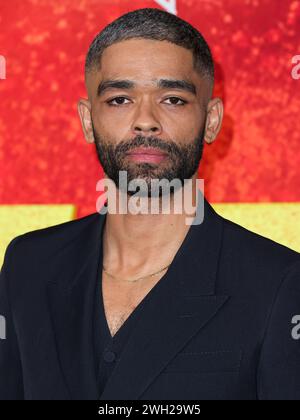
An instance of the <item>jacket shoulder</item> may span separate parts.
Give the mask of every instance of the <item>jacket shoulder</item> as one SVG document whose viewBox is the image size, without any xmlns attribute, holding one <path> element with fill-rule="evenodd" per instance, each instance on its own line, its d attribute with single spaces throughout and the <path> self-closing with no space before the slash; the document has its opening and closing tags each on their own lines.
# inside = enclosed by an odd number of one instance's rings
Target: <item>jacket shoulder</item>
<svg viewBox="0 0 300 420">
<path fill-rule="evenodd" d="M 38 257 L 44 253 L 53 250 L 64 247 L 68 243 L 75 241 L 80 236 L 82 232 L 86 231 L 88 226 L 95 222 L 100 217 L 99 213 L 93 213 L 86 216 L 68 221 L 55 225 L 30 231 L 19 235 L 13 238 L 8 244 L 5 252 L 4 263 L 12 258 L 18 262 L 25 261 L 27 257 L 31 259 L 34 256 Z"/>
<path fill-rule="evenodd" d="M 299 273 L 297 269 L 300 264 L 300 253 L 271 239 L 267 238 L 223 217 L 218 215 L 222 219 L 223 225 L 223 237 L 219 268 L 221 274 L 220 279 L 218 284 L 219 292 L 236 296 L 237 295 L 253 299 L 255 303 L 257 311 L 259 311 L 259 302 L 266 308 L 271 308 L 273 300 L 281 283 L 290 273 L 295 271 Z"/>
<path fill-rule="evenodd" d="M 224 226 L 224 242 L 231 248 L 235 247 L 240 256 L 244 254 L 248 256 L 251 251 L 252 258 L 258 258 L 259 256 L 263 257 L 266 264 L 269 262 L 275 263 L 275 261 L 286 263 L 297 261 L 300 260 L 300 253 L 286 246 L 260 234 L 250 230 L 230 220 L 218 215 L 218 216 L 222 218 Z"/>
<path fill-rule="evenodd" d="M 234 288 L 244 294 L 253 295 L 259 294 L 271 298 L 274 294 L 282 281 L 294 267 L 298 266 L 300 259 L 300 253 L 292 249 L 273 240 L 252 231 L 221 216 L 223 223 L 223 236 L 222 251 L 220 257 L 220 267 L 225 279 L 222 285 L 226 288 Z"/>
</svg>

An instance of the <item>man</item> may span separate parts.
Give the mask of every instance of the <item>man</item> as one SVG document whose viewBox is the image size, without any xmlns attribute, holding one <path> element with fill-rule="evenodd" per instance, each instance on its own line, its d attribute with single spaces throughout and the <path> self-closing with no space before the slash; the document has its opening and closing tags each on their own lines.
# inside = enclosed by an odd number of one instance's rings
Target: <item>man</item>
<svg viewBox="0 0 300 420">
<path fill-rule="evenodd" d="M 203 223 L 187 224 L 187 211 L 163 213 L 105 212 L 101 211 L 73 221 L 18 236 L 8 245 L 1 274 L 0 291 L 0 312 L 6 321 L 6 339 L 0 341 L 0 399 L 153 399 L 300 399 L 300 345 L 297 322 L 300 311 L 300 257 L 298 253 L 220 217 L 205 199 Z M 174 204 L 176 194 L 183 192 L 184 180 L 192 180 L 192 202 L 202 195 L 197 188 L 197 172 L 204 144 L 214 142 L 221 127 L 223 112 L 222 99 L 212 97 L 214 70 L 210 50 L 200 33 L 186 22 L 162 10 L 145 8 L 125 14 L 106 27 L 94 40 L 87 55 L 85 73 L 88 98 L 79 100 L 78 109 L 86 141 L 94 143 L 106 178 L 112 181 L 123 197 L 133 198 L 132 189 L 120 183 L 119 174 L 125 172 L 129 181 L 143 181 L 146 189 L 140 188 L 139 201 L 146 197 L 161 203 L 165 194 L 155 191 L 152 180 L 179 180 L 182 188 L 174 188 L 169 196 Z M 116 203 L 120 205 L 120 196 L 116 195 Z"/>
</svg>

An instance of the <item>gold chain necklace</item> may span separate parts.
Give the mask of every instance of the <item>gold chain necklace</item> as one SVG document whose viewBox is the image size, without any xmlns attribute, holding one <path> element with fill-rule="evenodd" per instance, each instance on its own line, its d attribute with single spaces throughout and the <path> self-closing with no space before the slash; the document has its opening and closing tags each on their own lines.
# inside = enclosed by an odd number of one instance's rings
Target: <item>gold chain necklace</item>
<svg viewBox="0 0 300 420">
<path fill-rule="evenodd" d="M 170 266 L 172 264 L 169 264 L 169 265 L 158 271 L 149 275 L 137 278 L 137 279 L 132 280 L 126 279 L 122 279 L 122 281 L 133 282 L 140 281 L 138 280 L 144 279 L 148 277 L 152 277 L 160 273 Z M 121 280 L 121 279 L 113 275 L 106 271 L 106 270 L 103 265 L 102 267 L 104 272 L 111 277 L 117 279 Z"/>
</svg>

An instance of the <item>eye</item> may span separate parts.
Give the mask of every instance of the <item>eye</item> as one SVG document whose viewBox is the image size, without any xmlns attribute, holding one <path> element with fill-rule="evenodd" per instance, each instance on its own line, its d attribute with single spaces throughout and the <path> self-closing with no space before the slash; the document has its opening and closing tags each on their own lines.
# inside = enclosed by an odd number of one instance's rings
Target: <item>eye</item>
<svg viewBox="0 0 300 420">
<path fill-rule="evenodd" d="M 126 105 L 126 103 L 124 103 L 124 100 L 129 100 L 125 97 L 123 97 L 119 96 L 121 97 L 116 97 L 110 100 L 106 101 L 110 106 L 115 106 Z M 170 106 L 171 105 L 173 105 L 177 106 L 177 105 L 181 106 L 186 104 L 188 102 L 178 97 L 170 97 L 165 100 L 170 100 L 171 102 Z M 182 103 L 178 103 L 179 100 Z"/>
<path fill-rule="evenodd" d="M 170 97 L 165 100 L 172 100 L 172 103 L 169 105 L 179 105 L 181 106 L 186 104 L 188 102 L 178 97 Z M 177 104 L 179 103 L 174 103 L 175 100 L 175 102 L 177 101 L 181 101 L 181 103 Z"/>
<path fill-rule="evenodd" d="M 116 106 L 123 105 L 122 101 L 128 99 L 124 97 L 116 97 L 114 98 L 105 102 L 109 103 L 107 104 L 111 106 Z M 118 103 L 113 103 L 115 101 Z"/>
</svg>

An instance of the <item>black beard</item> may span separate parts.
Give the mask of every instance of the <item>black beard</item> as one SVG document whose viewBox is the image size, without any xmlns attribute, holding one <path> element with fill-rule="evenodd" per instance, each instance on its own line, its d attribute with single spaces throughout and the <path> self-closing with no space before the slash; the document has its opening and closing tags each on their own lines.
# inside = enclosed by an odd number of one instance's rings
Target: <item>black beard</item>
<svg viewBox="0 0 300 420">
<path fill-rule="evenodd" d="M 119 185 L 119 171 L 127 171 L 127 182 L 137 179 L 143 179 L 147 185 L 147 192 L 129 191 L 126 187 L 126 192 L 130 197 L 134 194 L 146 195 L 149 197 L 156 195 L 162 196 L 160 187 L 158 192 L 151 187 L 151 179 L 165 179 L 170 182 L 175 179 L 179 180 L 182 187 L 184 186 L 184 180 L 192 177 L 198 169 L 202 156 L 204 144 L 204 127 L 197 137 L 189 144 L 179 144 L 172 141 L 165 141 L 153 136 L 145 137 L 139 134 L 132 141 L 125 141 L 115 144 L 100 137 L 92 124 L 93 131 L 97 155 L 105 173 L 115 184 L 117 188 L 123 187 Z M 140 146 L 147 147 L 155 147 L 168 154 L 167 159 L 159 164 L 146 162 L 138 163 L 134 162 L 130 162 L 126 156 L 126 152 Z"/>
</svg>

